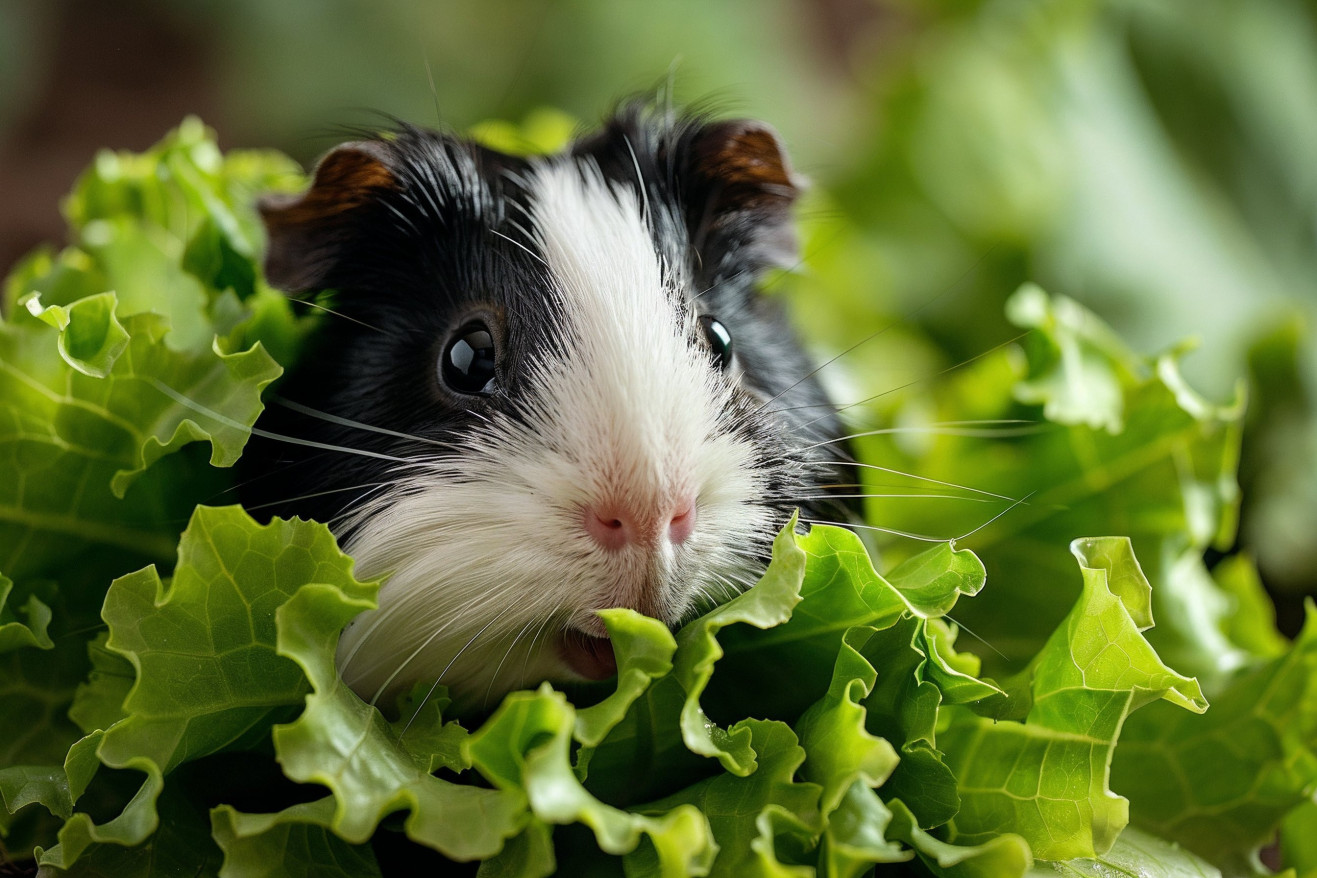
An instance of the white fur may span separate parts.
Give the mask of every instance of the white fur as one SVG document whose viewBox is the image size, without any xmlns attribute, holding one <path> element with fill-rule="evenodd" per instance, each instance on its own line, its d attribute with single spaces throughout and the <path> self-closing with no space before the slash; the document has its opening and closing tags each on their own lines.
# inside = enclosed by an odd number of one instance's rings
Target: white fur
<svg viewBox="0 0 1317 878">
<path fill-rule="evenodd" d="M 744 565 L 744 552 L 768 528 L 767 512 L 752 501 L 765 491 L 751 466 L 751 448 L 731 436 L 722 421 L 731 390 L 695 340 L 694 315 L 682 303 L 691 297 L 681 270 L 659 256 L 634 191 L 606 183 L 595 170 L 546 162 L 534 174 L 531 220 L 541 255 L 568 317 L 554 348 L 562 353 L 535 363 L 528 385 L 539 389 L 520 422 L 499 415 L 475 428 L 463 451 L 409 471 L 396 488 L 357 514 L 358 529 L 347 546 L 363 576 L 390 575 L 380 594 L 381 609 L 358 618 L 342 637 L 337 656 L 347 682 L 367 699 L 440 677 L 463 701 L 481 700 L 542 679 L 571 676 L 551 645 L 568 626 L 602 634 L 594 609 L 627 605 L 676 622 L 701 593 L 715 592 Z M 591 539 L 582 525 L 586 505 L 619 499 L 635 508 L 659 508 L 691 494 L 698 498 L 696 531 L 683 544 L 608 552 Z"/>
</svg>

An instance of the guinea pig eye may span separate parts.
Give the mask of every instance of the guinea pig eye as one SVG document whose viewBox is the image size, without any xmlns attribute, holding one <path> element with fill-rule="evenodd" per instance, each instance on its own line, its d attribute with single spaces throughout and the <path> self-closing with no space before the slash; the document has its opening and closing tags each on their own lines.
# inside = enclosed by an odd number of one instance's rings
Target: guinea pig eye
<svg viewBox="0 0 1317 878">
<path fill-rule="evenodd" d="M 444 383 L 455 392 L 470 395 L 487 395 L 493 392 L 495 384 L 496 351 L 493 337 L 487 326 L 481 322 L 472 322 L 459 329 L 448 342 L 443 351 L 440 362 L 440 374 Z"/>
<path fill-rule="evenodd" d="M 710 348 L 711 355 L 715 365 L 718 369 L 725 371 L 731 366 L 733 355 L 732 339 L 730 333 L 722 323 L 710 316 L 704 315 L 698 319 L 705 338 Z"/>
</svg>

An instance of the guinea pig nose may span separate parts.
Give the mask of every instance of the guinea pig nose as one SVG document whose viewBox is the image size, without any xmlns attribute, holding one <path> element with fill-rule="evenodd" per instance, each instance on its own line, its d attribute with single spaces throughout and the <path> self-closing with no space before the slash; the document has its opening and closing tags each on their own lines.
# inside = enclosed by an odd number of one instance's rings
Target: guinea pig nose
<svg viewBox="0 0 1317 878">
<path fill-rule="evenodd" d="M 633 544 L 653 544 L 663 537 L 676 546 L 685 542 L 693 532 L 697 516 L 694 497 L 686 497 L 656 512 L 639 512 L 622 504 L 599 503 L 585 507 L 583 519 L 585 530 L 599 545 L 609 550 L 618 550 Z"/>
<path fill-rule="evenodd" d="M 606 549 L 619 550 L 635 540 L 636 532 L 635 524 L 623 510 L 607 506 L 587 506 L 584 512 L 584 525 L 587 532 L 597 543 Z"/>
<path fill-rule="evenodd" d="M 668 523 L 668 537 L 673 544 L 678 545 L 684 543 L 694 530 L 697 516 L 695 501 L 693 497 L 687 497 L 678 504 Z"/>
</svg>

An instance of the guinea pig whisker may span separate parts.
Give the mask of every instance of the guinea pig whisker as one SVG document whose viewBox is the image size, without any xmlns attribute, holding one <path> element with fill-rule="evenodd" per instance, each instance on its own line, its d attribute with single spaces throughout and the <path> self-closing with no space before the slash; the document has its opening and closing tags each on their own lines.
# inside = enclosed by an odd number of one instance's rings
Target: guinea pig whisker
<svg viewBox="0 0 1317 878">
<path fill-rule="evenodd" d="M 942 376 L 968 365 L 1022 339 L 1034 330 L 1029 329 L 982 352 L 936 372 L 925 375 L 858 401 L 841 406 L 836 409 L 837 415 L 856 407 L 870 403 L 891 394 Z M 830 413 L 805 423 L 801 428 L 806 428 L 818 422 L 832 417 L 834 413 Z"/>
<path fill-rule="evenodd" d="M 886 489 L 897 491 L 921 491 L 926 493 L 922 496 L 937 492 L 938 488 L 932 485 L 913 485 L 890 483 L 875 483 L 866 484 L 846 483 L 837 483 L 823 486 L 833 488 L 861 488 L 877 490 Z M 1013 500 L 1013 498 L 1002 497 L 1003 500 Z"/>
<path fill-rule="evenodd" d="M 546 611 L 536 613 L 518 633 L 508 645 L 500 662 L 491 678 L 482 702 L 488 704 L 495 689 L 495 684 L 506 660 L 513 652 L 517 643 L 531 626 L 535 625 L 534 632 L 524 650 L 520 677 L 524 680 L 531 657 L 535 655 L 537 642 L 549 632 L 551 624 L 558 618 L 563 606 L 560 601 Z"/>
<path fill-rule="evenodd" d="M 373 706 L 392 682 L 408 665 L 422 651 L 441 633 L 449 627 L 450 622 L 437 627 L 420 647 L 405 659 L 402 663 L 379 688 L 369 703 Z M 419 714 L 420 709 L 432 696 L 442 682 L 444 675 L 452 665 L 452 660 L 442 673 L 437 674 L 426 695 L 418 704 L 417 710 L 408 720 L 401 732 L 404 736 Z M 492 619 L 468 641 L 463 650 L 477 638 L 506 611 L 506 607 Z M 458 657 L 454 655 L 453 662 Z"/>
<path fill-rule="evenodd" d="M 454 655 L 439 675 L 440 680 L 447 674 L 457 660 L 486 630 L 510 611 L 513 606 L 513 602 L 505 602 L 503 608 L 497 613 L 474 634 L 468 640 Z"/>
<path fill-rule="evenodd" d="M 72 637 L 79 637 L 84 638 L 88 633 L 108 629 L 108 623 L 102 621 L 96 623 L 69 629 L 51 637 L 54 642 L 62 642 Z M 117 677 L 130 680 L 136 680 L 136 672 L 130 669 L 124 673 L 118 673 L 105 670 L 97 672 L 101 675 Z"/>
<path fill-rule="evenodd" d="M 834 499 L 942 499 L 986 503 L 994 502 L 992 498 L 976 497 L 967 497 L 962 495 L 946 494 L 911 494 L 895 493 L 893 494 L 877 492 L 873 493 L 857 493 L 845 494 L 839 493 L 805 496 L 798 498 L 807 501 L 814 501 Z"/>
<path fill-rule="evenodd" d="M 342 312 L 333 309 L 309 299 L 304 299 L 300 300 L 293 300 L 307 306 L 358 324 L 364 327 L 383 334 L 387 334 L 385 330 L 348 315 Z"/>
<path fill-rule="evenodd" d="M 444 677 L 451 668 L 453 664 L 462 653 L 476 641 L 485 630 L 507 612 L 508 607 L 506 607 L 501 611 L 469 639 L 457 653 L 453 657 L 445 668 L 436 677 L 429 690 L 427 690 L 427 695 L 425 701 L 429 699 L 440 684 Z M 390 681 L 394 678 L 414 659 L 416 654 L 414 652 L 394 673 L 391 677 Z M 412 716 L 404 726 L 401 734 L 405 734 L 415 720 L 419 711 Z M 378 699 L 379 693 L 374 696 Z M 372 699 L 372 704 L 374 704 L 374 699 Z"/>
<path fill-rule="evenodd" d="M 268 398 L 282 406 L 298 413 L 342 426 L 430 445 L 448 448 L 447 443 L 436 440 L 372 425 L 324 412 L 304 405 L 276 394 L 270 393 Z"/>
<path fill-rule="evenodd" d="M 385 487 L 394 483 L 390 481 L 352 485 L 303 494 L 258 504 L 248 504 L 243 507 L 250 511 L 280 506 L 291 503 L 366 488 L 372 488 Z"/>
<path fill-rule="evenodd" d="M 873 489 L 874 493 L 868 496 L 891 497 L 911 496 L 916 497 L 947 497 L 955 499 L 972 499 L 984 502 L 992 502 L 988 499 L 979 497 L 970 498 L 959 495 L 943 495 L 935 493 L 933 487 L 912 486 L 889 484 L 869 484 L 853 482 L 821 482 L 815 486 L 811 486 L 829 491 L 839 491 L 844 489 L 861 490 Z M 897 492 L 922 491 L 923 493 L 915 494 L 895 493 L 887 494 L 877 489 L 890 489 Z M 842 495 L 835 493 L 831 493 L 804 499 L 825 499 Z"/>
<path fill-rule="evenodd" d="M 944 487 L 949 487 L 1003 500 L 1014 502 L 1018 499 L 1010 496 L 917 474 L 879 465 L 854 461 L 835 461 L 832 465 L 842 465 L 884 472 L 889 474 Z"/>
<path fill-rule="evenodd" d="M 898 325 L 904 321 L 892 321 L 834 356 L 803 375 L 794 382 L 760 405 L 760 409 L 765 410 L 779 399 L 805 382 L 814 377 L 824 369 Z"/>
<path fill-rule="evenodd" d="M 957 279 L 936 295 L 926 300 L 908 313 L 890 322 L 852 345 L 818 366 L 779 393 L 774 397 L 764 403 L 765 407 L 847 355 L 881 336 L 894 327 L 907 323 L 958 288 L 965 279 L 971 276 L 997 247 L 990 247 Z"/>
<path fill-rule="evenodd" d="M 535 653 L 535 645 L 540 636 L 548 632 L 551 621 L 561 609 L 560 603 L 554 607 L 552 612 L 544 614 L 538 630 L 530 642 L 528 649 L 524 652 L 520 674 L 522 679 L 526 679 L 526 672 L 530 659 Z M 489 694 L 487 690 L 486 699 L 488 700 Z"/>
<path fill-rule="evenodd" d="M 973 438 L 997 438 L 1030 435 L 1050 429 L 1050 425 L 1022 419 L 1004 419 L 997 421 L 988 420 L 980 421 L 940 422 L 918 427 L 889 427 L 853 432 L 846 435 L 820 441 L 811 445 L 799 446 L 798 450 L 803 451 L 864 437 L 884 435 L 905 434 L 946 435 Z M 1001 424 L 1004 429 L 974 429 L 974 428 Z M 1017 427 L 1007 425 L 1022 424 L 1029 426 Z"/>
<path fill-rule="evenodd" d="M 502 650 L 502 655 L 491 676 L 484 695 L 481 700 L 481 704 L 488 703 L 494 688 L 494 684 L 500 674 L 507 659 L 514 651 L 518 642 L 536 622 L 535 617 L 527 620 L 513 637 L 511 641 L 506 644 Z"/>
<path fill-rule="evenodd" d="M 811 524 L 821 524 L 849 528 L 859 528 L 927 542 L 938 543 L 951 542 L 955 539 L 915 533 L 872 525 L 853 523 L 849 524 L 835 521 L 802 517 L 798 520 Z"/>
<path fill-rule="evenodd" d="M 997 654 L 1000 658 L 1010 661 L 1009 657 L 986 639 L 979 635 L 963 623 L 948 615 L 946 618 L 953 623 L 960 629 L 963 630 L 976 640 L 983 644 L 986 648 Z"/>
<path fill-rule="evenodd" d="M 858 438 L 868 436 L 910 434 L 923 435 L 950 436 L 968 438 L 1009 438 L 1035 434 L 1053 429 L 1053 425 L 1024 421 L 1029 426 L 1013 427 L 1004 427 L 1000 429 L 975 428 L 970 426 L 932 425 L 917 427 L 896 427 L 877 429 L 854 433 L 849 438 Z"/>
<path fill-rule="evenodd" d="M 835 410 L 835 404 L 830 402 L 825 402 L 813 403 L 769 409 L 760 410 L 765 414 L 775 414 L 813 409 Z"/>
<path fill-rule="evenodd" d="M 147 382 L 178 403 L 233 429 L 248 431 L 255 436 L 321 450 L 345 453 L 406 464 L 415 464 L 413 460 L 370 450 L 359 449 L 274 433 L 253 426 L 249 428 L 243 424 L 191 400 L 156 378 L 149 378 Z"/>
<path fill-rule="evenodd" d="M 696 293 L 692 295 L 692 302 L 696 302 L 705 295 L 720 287 L 734 283 L 746 277 L 752 277 L 754 272 L 748 270 L 742 269 L 728 276 L 723 276 L 718 278 L 708 286 Z M 739 304 L 741 309 L 748 307 L 748 301 Z"/>
<path fill-rule="evenodd" d="M 327 518 L 322 522 L 333 531 L 341 540 L 344 533 L 349 531 L 353 523 L 357 521 L 365 508 L 372 507 L 383 500 L 387 489 L 398 484 L 391 481 L 378 483 L 344 505 L 343 511 L 336 515 Z"/>
<path fill-rule="evenodd" d="M 1012 504 L 991 518 L 968 532 L 952 539 L 952 543 L 964 540 L 984 529 L 1016 508 L 1024 504 L 1037 491 L 1031 491 L 1030 493 L 1012 503 Z"/>
<path fill-rule="evenodd" d="M 454 619 L 436 627 L 424 641 L 409 654 L 377 689 L 369 703 L 373 706 L 399 675 L 444 631 L 457 620 Z M 475 640 L 507 611 L 506 607 L 485 623 L 481 629 L 474 634 L 450 661 L 448 665 L 436 678 L 436 686 L 456 660 Z"/>
<path fill-rule="evenodd" d="M 340 672 L 345 674 L 352 665 L 361 649 L 375 634 L 381 625 L 389 621 L 396 611 L 397 604 L 391 604 L 375 610 L 372 615 L 368 617 L 369 625 L 356 642 L 352 649 L 338 663 Z M 458 621 L 453 618 L 438 627 L 418 649 L 423 650 L 434 637 Z M 387 663 L 387 657 L 364 669 L 367 673 Z"/>
<path fill-rule="evenodd" d="M 343 453 L 393 462 L 413 466 L 419 465 L 416 460 L 379 452 L 328 443 L 275 433 L 258 428 L 252 426 L 251 431 L 253 435 L 268 439 L 311 448 L 324 451 Z"/>
<path fill-rule="evenodd" d="M 352 667 L 357 655 L 365 644 L 370 640 L 381 625 L 387 622 L 393 611 L 388 607 L 380 607 L 362 620 L 369 625 L 357 639 L 353 647 L 337 663 L 341 674 L 346 677 L 348 670 Z M 367 672 L 373 668 L 366 668 Z"/>
<path fill-rule="evenodd" d="M 400 733 L 400 737 L 404 737 L 419 715 L 422 708 L 433 696 L 435 692 L 441 684 L 438 676 L 427 690 L 425 697 L 418 702 L 416 709 L 408 719 Z M 374 699 L 370 704 L 374 705 Z"/>
</svg>

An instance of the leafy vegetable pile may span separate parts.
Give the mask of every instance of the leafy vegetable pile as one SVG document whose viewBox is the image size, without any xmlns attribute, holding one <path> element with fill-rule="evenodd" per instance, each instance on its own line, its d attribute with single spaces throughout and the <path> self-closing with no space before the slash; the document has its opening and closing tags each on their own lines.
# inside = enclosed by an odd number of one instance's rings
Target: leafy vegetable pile
<svg viewBox="0 0 1317 878">
<path fill-rule="evenodd" d="M 950 488 L 964 503 L 875 501 L 871 522 L 894 531 L 960 532 L 977 553 L 944 541 L 916 553 L 893 541 L 879 576 L 858 537 L 837 528 L 783 529 L 761 583 L 677 632 L 627 610 L 606 613 L 620 666 L 616 685 L 513 693 L 484 721 L 454 721 L 444 695 L 419 688 L 391 721 L 345 688 L 332 663 L 339 629 L 374 602 L 378 583 L 361 583 L 323 525 L 297 520 L 258 524 L 232 502 L 230 477 L 268 385 L 294 356 L 307 323 L 259 279 L 254 193 L 300 186 L 298 169 L 274 153 L 220 153 L 203 127 L 191 120 L 146 155 L 101 154 L 66 203 L 74 245 L 32 255 L 8 278 L 0 343 L 0 821 L 8 856 L 83 875 L 374 875 L 399 862 L 480 861 L 479 875 L 594 874 L 861 875 L 875 866 L 948 876 L 1265 874 L 1255 852 L 1281 832 L 1284 864 L 1317 875 L 1317 628 L 1311 620 L 1293 644 L 1276 634 L 1269 604 L 1246 557 L 1205 567 L 1204 549 L 1232 541 L 1241 405 L 1210 406 L 1179 380 L 1175 352 L 1148 361 L 1133 355 L 1075 303 L 1025 287 L 1010 302 L 1009 317 L 1029 333 L 884 412 L 905 425 L 1030 418 L 1039 428 L 985 438 L 965 429 L 867 438 L 870 491 L 917 471 L 916 485 L 979 485 L 994 496 Z M 1035 493 L 984 528 L 984 503 Z M 984 644 L 979 658 L 958 637 L 967 626 Z"/>
</svg>

